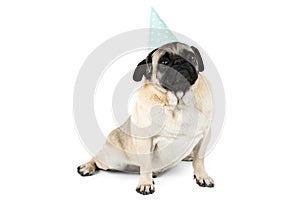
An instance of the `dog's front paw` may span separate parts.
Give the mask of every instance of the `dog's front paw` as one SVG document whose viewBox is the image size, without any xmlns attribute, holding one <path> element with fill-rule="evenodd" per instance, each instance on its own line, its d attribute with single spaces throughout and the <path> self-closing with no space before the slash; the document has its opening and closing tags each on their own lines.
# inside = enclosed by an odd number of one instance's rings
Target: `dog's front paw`
<svg viewBox="0 0 300 200">
<path fill-rule="evenodd" d="M 94 174 L 97 169 L 96 165 L 92 163 L 89 162 L 89 163 L 84 164 L 77 167 L 77 172 L 82 176 L 90 176 Z"/>
<path fill-rule="evenodd" d="M 151 194 L 155 192 L 154 183 L 153 181 L 151 184 L 139 184 L 136 189 L 137 192 L 141 194 L 146 195 Z"/>
<path fill-rule="evenodd" d="M 196 180 L 196 182 L 199 186 L 204 187 L 214 187 L 214 182 L 212 178 L 208 176 L 198 176 L 194 175 L 194 177 Z"/>
</svg>

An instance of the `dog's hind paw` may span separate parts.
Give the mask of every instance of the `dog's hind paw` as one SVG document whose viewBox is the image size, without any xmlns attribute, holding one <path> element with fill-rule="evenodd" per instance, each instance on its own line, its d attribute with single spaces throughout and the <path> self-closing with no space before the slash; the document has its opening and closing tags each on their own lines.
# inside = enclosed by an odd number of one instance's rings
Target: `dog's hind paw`
<svg viewBox="0 0 300 200">
<path fill-rule="evenodd" d="M 77 172 L 82 176 L 90 176 L 94 174 L 97 169 L 96 165 L 92 163 L 88 163 L 81 165 L 77 167 Z"/>
</svg>

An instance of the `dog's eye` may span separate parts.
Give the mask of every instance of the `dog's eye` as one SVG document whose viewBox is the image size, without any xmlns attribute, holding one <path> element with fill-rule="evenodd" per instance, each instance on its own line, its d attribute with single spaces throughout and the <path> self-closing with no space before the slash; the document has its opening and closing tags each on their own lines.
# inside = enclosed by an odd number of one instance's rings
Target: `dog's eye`
<svg viewBox="0 0 300 200">
<path fill-rule="evenodd" d="M 193 64 L 197 63 L 196 62 L 196 60 L 195 56 L 192 55 L 188 57 L 188 61 L 189 61 Z"/>
<path fill-rule="evenodd" d="M 159 62 L 160 64 L 167 65 L 169 64 L 169 59 L 165 58 L 162 58 Z"/>
<path fill-rule="evenodd" d="M 195 56 L 194 55 L 190 55 L 189 57 L 188 55 L 188 60 L 194 62 L 195 60 Z"/>
</svg>

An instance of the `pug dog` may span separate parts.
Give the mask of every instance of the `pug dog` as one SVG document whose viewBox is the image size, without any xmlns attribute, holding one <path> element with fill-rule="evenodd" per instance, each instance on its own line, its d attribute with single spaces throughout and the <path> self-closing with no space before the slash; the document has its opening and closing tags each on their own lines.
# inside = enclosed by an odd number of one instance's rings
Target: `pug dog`
<svg viewBox="0 0 300 200">
<path fill-rule="evenodd" d="M 133 80 L 138 82 L 143 80 L 143 84 L 136 92 L 136 102 L 132 114 L 124 124 L 114 130 L 110 133 L 104 146 L 90 161 L 82 165 L 77 168 L 78 173 L 83 176 L 89 176 L 94 174 L 98 170 L 106 170 L 139 172 L 140 176 L 139 182 L 136 188 L 137 192 L 144 195 L 151 194 L 155 191 L 153 178 L 158 174 L 174 166 L 183 160 L 188 160 L 192 161 L 196 183 L 202 187 L 214 187 L 214 181 L 207 173 L 204 166 L 204 157 L 207 145 L 209 144 L 213 112 L 213 102 L 211 90 L 207 81 L 201 72 L 205 71 L 201 55 L 198 49 L 193 46 L 178 42 L 173 42 L 164 45 L 154 50 L 142 61 L 137 66 L 133 75 Z"/>
</svg>

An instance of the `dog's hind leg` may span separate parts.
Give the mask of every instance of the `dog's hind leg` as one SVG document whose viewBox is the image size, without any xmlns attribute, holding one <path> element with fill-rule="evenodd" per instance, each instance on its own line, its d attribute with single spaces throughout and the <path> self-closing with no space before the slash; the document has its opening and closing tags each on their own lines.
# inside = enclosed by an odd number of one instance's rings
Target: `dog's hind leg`
<svg viewBox="0 0 300 200">
<path fill-rule="evenodd" d="M 194 149 L 193 167 L 194 169 L 194 177 L 196 180 L 196 182 L 199 186 L 204 187 L 214 187 L 214 183 L 213 179 L 209 176 L 208 175 L 205 169 L 204 164 L 204 159 L 206 148 L 209 142 L 210 136 L 210 129 L 207 129 L 205 134 L 204 135 L 204 136 L 198 144 Z"/>
<path fill-rule="evenodd" d="M 106 165 L 94 158 L 92 159 L 88 162 L 77 167 L 77 172 L 82 176 L 89 176 L 93 175 L 96 171 L 101 170 L 109 170 L 109 169 Z"/>
<path fill-rule="evenodd" d="M 125 137 L 129 137 L 127 134 L 123 133 L 121 129 L 117 128 L 110 133 L 106 142 L 100 151 L 88 162 L 84 164 L 79 166 L 77 169 L 78 173 L 83 176 L 90 176 L 94 174 L 97 170 L 107 170 L 118 171 L 116 170 L 122 171 L 124 165 L 124 161 L 126 156 L 124 151 L 122 151 L 123 147 L 123 140 L 128 140 L 127 138 L 123 139 Z"/>
</svg>

